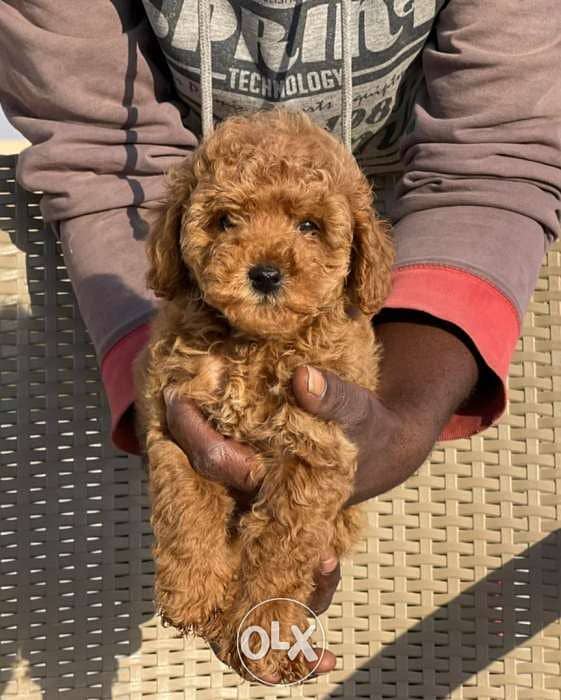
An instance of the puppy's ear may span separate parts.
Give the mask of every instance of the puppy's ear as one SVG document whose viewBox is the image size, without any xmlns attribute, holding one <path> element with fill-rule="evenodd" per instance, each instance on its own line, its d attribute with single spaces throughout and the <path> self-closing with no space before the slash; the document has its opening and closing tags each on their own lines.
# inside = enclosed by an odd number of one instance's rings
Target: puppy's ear
<svg viewBox="0 0 561 700">
<path fill-rule="evenodd" d="M 347 293 L 351 304 L 358 307 L 365 315 L 373 315 L 381 308 L 389 291 L 390 286 L 391 270 L 394 258 L 394 251 L 390 236 L 390 227 L 388 223 L 378 217 L 372 207 L 371 195 L 356 197 L 361 201 L 353 203 L 351 199 L 351 207 L 354 223 L 350 273 L 347 282 Z"/>
<path fill-rule="evenodd" d="M 154 290 L 156 296 L 171 300 L 177 292 L 192 286 L 191 276 L 183 261 L 180 248 L 181 227 L 184 210 L 188 203 L 190 195 L 195 185 L 195 177 L 190 163 L 186 161 L 167 174 L 167 190 L 163 204 L 161 205 L 147 241 L 147 252 L 149 263 L 147 278 L 147 285 Z"/>
</svg>

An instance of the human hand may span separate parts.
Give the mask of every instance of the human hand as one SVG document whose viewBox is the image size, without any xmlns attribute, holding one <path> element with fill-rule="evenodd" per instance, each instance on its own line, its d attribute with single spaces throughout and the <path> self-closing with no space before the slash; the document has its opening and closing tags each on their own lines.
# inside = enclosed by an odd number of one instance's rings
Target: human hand
<svg viewBox="0 0 561 700">
<path fill-rule="evenodd" d="M 342 379 L 330 372 L 321 372 L 313 367 L 299 367 L 293 378 L 294 393 L 300 406 L 314 415 L 339 422 L 347 437 L 358 446 L 358 461 L 353 494 L 347 505 L 356 504 L 383 493 L 407 479 L 426 459 L 447 422 L 460 406 L 483 400 L 483 387 L 492 389 L 494 377 L 484 364 L 470 340 L 455 326 L 422 313 L 404 310 L 387 310 L 376 326 L 376 336 L 382 347 L 382 358 L 379 383 L 375 393 Z M 484 376 L 486 381 L 477 383 Z"/>
</svg>

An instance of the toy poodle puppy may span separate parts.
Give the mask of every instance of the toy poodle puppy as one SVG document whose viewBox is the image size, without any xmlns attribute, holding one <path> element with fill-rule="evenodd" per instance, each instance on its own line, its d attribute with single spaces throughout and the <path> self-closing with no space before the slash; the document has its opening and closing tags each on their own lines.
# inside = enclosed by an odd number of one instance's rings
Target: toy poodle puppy
<svg viewBox="0 0 561 700">
<path fill-rule="evenodd" d="M 137 430 L 147 458 L 156 569 L 155 598 L 163 619 L 181 630 L 201 635 L 219 649 L 219 656 L 242 675 L 248 677 L 238 655 L 237 637 L 243 618 L 255 605 L 273 597 L 308 602 L 322 551 L 329 545 L 339 558 L 349 552 L 360 531 L 359 509 L 345 506 L 353 490 L 358 450 L 336 423 L 315 417 L 298 407 L 291 390 L 291 377 L 298 366 L 312 365 L 374 390 L 380 356 L 370 319 L 386 298 L 393 255 L 387 226 L 374 214 L 371 188 L 357 163 L 341 142 L 300 113 L 276 110 L 228 118 L 185 162 L 170 173 L 167 197 L 148 241 L 148 284 L 163 301 L 153 321 L 150 342 L 135 364 Z M 179 396 L 191 398 L 218 432 L 251 445 L 260 456 L 250 476 L 260 488 L 250 511 L 240 515 L 228 488 L 196 472 L 168 432 L 163 391 L 168 387 Z M 256 676 L 275 674 L 284 683 L 307 675 L 309 668 L 301 654 L 291 661 L 286 653 L 272 650 L 262 659 L 245 663 Z M 289 601 L 279 601 L 274 608 L 264 605 L 250 621 L 270 630 L 272 617 L 280 622 L 280 639 L 285 639 L 294 625 L 307 629 L 305 610 Z"/>
</svg>

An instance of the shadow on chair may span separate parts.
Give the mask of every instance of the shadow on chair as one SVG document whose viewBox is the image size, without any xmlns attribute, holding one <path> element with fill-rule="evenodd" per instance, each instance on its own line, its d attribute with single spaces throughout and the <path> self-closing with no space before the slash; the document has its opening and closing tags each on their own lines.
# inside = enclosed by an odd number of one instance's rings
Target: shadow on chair
<svg viewBox="0 0 561 700">
<path fill-rule="evenodd" d="M 348 677 L 342 685 L 331 693 L 329 697 L 347 697 L 344 686 L 353 685 L 357 691 L 362 682 L 370 693 L 360 697 L 394 697 L 423 700 L 445 699 L 456 689 L 465 684 L 477 673 L 486 669 L 518 647 L 527 647 L 533 636 L 561 617 L 561 529 L 552 533 L 485 577 L 401 635 Z M 503 683 L 506 671 L 494 669 L 497 674 L 497 691 Z M 522 687 L 526 686 L 523 673 L 516 676 L 516 682 Z"/>
</svg>

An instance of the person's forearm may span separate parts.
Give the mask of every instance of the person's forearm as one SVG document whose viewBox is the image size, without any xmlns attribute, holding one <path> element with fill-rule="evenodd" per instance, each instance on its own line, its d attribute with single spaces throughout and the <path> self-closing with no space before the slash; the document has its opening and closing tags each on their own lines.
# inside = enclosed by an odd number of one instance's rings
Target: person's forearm
<svg viewBox="0 0 561 700">
<path fill-rule="evenodd" d="M 383 402 L 402 415 L 412 416 L 419 421 L 427 421 L 432 425 L 436 440 L 447 422 L 460 406 L 473 396 L 480 376 L 488 376 L 477 351 L 467 336 L 454 326 L 431 316 L 413 311 L 389 310 L 379 315 L 375 323 L 377 337 L 383 349 L 380 371 L 380 383 L 376 393 Z"/>
<path fill-rule="evenodd" d="M 383 354 L 380 369 L 380 381 L 375 394 L 381 404 L 373 403 L 365 429 L 354 437 L 363 454 L 355 479 L 355 490 L 348 505 L 360 503 L 387 491 L 406 480 L 426 459 L 446 424 L 463 403 L 478 399 L 481 383 L 487 381 L 489 370 L 484 366 L 470 340 L 454 327 L 430 316 L 405 310 L 387 310 L 375 319 L 376 335 L 382 346 Z"/>
<path fill-rule="evenodd" d="M 561 20 L 557 0 L 537 0 L 533 3 L 448 1 L 439 13 L 434 30 L 423 49 L 424 86 L 418 92 L 410 129 L 400 143 L 404 171 L 391 212 L 396 246 L 396 268 L 403 271 L 414 266 L 469 272 L 492 285 L 511 303 L 521 319 L 534 289 L 545 249 L 561 232 L 558 213 L 561 190 L 561 94 L 558 67 L 561 60 Z M 451 290 L 451 304 L 462 305 L 455 290 Z M 470 291 L 463 289 L 464 300 Z"/>
<path fill-rule="evenodd" d="M 403 373 L 404 395 L 411 404 L 421 403 L 437 411 L 434 417 L 437 424 L 450 415 L 439 436 L 442 440 L 468 437 L 494 423 L 506 406 L 506 382 L 510 362 L 545 251 L 561 230 L 558 213 L 561 188 L 561 92 L 557 87 L 561 45 L 561 18 L 556 0 L 539 0 L 534 3 L 448 1 L 442 8 L 422 54 L 424 81 L 416 96 L 410 128 L 399 143 L 404 171 L 384 213 L 391 219 L 396 256 L 387 308 L 416 310 L 451 323 L 472 339 L 492 381 L 484 381 L 486 393 L 477 392 L 478 404 L 450 412 L 450 408 L 465 392 L 461 377 L 469 378 L 469 371 L 451 342 L 421 337 L 394 328 L 381 330 L 389 364 L 384 381 L 393 383 L 398 372 L 429 372 L 425 386 Z M 408 363 L 398 361 L 401 353 Z"/>
<path fill-rule="evenodd" d="M 80 310 L 100 362 L 119 340 L 150 319 L 155 297 L 146 287 L 147 264 L 144 241 L 154 209 L 164 194 L 165 171 L 191 153 L 198 140 L 183 127 L 179 106 L 173 102 L 174 93 L 159 48 L 142 9 L 121 3 L 122 12 L 109 0 L 99 1 L 93 14 L 84 0 L 68 3 L 46 0 L 41 3 L 0 3 L 0 101 L 9 119 L 32 144 L 18 158 L 17 179 L 24 188 L 42 191 L 41 210 L 45 221 L 52 224 L 61 242 L 64 256 Z M 61 80 L 61 65 L 69 68 L 72 76 Z"/>
<path fill-rule="evenodd" d="M 138 451 L 131 416 L 134 397 L 131 363 L 146 341 L 155 305 L 154 295 L 146 286 L 147 261 L 144 242 L 154 209 L 164 194 L 165 172 L 191 153 L 198 139 L 182 125 L 183 108 L 173 100 L 177 98 L 157 41 L 140 5 L 106 0 L 96 3 L 95 13 L 85 0 L 63 3 L 53 0 L 38 2 L 0 4 L 0 101 L 9 120 L 31 143 L 18 160 L 17 179 L 26 189 L 42 191 L 41 210 L 45 221 L 52 224 L 61 242 L 65 261 L 84 321 L 101 366 L 101 373 L 111 412 L 113 441 L 121 450 Z M 61 76 L 61 68 L 68 66 L 68 75 Z"/>
</svg>

